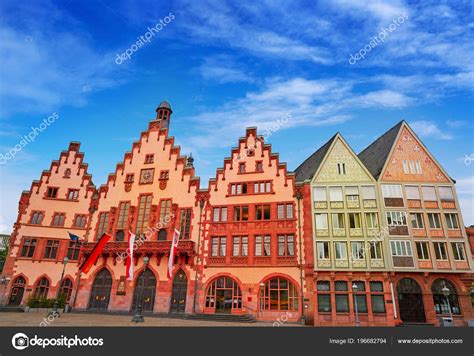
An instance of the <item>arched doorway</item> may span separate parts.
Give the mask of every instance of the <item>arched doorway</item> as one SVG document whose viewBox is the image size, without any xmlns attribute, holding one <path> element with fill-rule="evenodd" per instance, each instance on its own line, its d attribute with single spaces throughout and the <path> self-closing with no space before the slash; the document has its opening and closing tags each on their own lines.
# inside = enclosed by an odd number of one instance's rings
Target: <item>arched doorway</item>
<svg viewBox="0 0 474 356">
<path fill-rule="evenodd" d="M 221 313 L 228 314 L 232 312 L 232 310 L 237 310 L 242 308 L 242 292 L 236 281 L 229 277 L 219 277 L 212 282 L 207 289 L 206 294 L 206 308 L 215 308 L 215 313 Z"/>
<path fill-rule="evenodd" d="M 8 304 L 11 305 L 20 305 L 23 298 L 24 293 L 26 284 L 25 278 L 21 276 L 20 276 L 15 279 L 15 280 L 12 286 L 11 292 Z"/>
<path fill-rule="evenodd" d="M 171 301 L 170 308 L 170 313 L 184 313 L 185 311 L 187 290 L 187 279 L 186 275 L 183 270 L 179 270 L 175 276 L 173 281 Z"/>
<path fill-rule="evenodd" d="M 422 292 L 420 287 L 416 281 L 410 278 L 402 278 L 398 283 L 397 288 L 399 312 L 400 312 L 400 319 L 404 322 L 422 323 L 426 322 L 426 319 L 424 310 L 423 297 Z"/>
<path fill-rule="evenodd" d="M 454 285 L 449 281 L 445 279 L 436 279 L 433 283 L 431 288 L 432 292 L 436 315 L 445 314 L 449 315 L 451 313 L 454 315 L 460 315 L 461 313 L 460 307 L 458 299 L 457 291 Z M 444 287 L 448 289 L 447 291 L 443 291 Z M 445 295 L 445 292 L 448 292 L 448 295 Z"/>
<path fill-rule="evenodd" d="M 155 297 L 157 281 L 155 276 L 153 272 L 148 268 L 140 274 L 136 280 L 134 290 L 134 294 L 132 307 L 132 311 L 137 309 L 138 305 L 142 305 L 142 310 L 151 312 L 154 308 Z"/>
<path fill-rule="evenodd" d="M 91 291 L 88 309 L 100 311 L 107 310 L 112 286 L 112 277 L 109 271 L 104 268 L 95 277 Z"/>
</svg>

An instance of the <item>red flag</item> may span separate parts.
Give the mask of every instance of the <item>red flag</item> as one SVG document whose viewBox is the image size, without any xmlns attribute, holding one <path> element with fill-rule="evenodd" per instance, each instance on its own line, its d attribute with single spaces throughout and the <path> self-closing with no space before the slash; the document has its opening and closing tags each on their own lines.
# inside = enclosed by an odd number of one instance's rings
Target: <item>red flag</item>
<svg viewBox="0 0 474 356">
<path fill-rule="evenodd" d="M 176 254 L 177 246 L 179 241 L 180 235 L 180 231 L 176 229 L 174 231 L 173 240 L 172 240 L 170 252 L 168 264 L 168 274 L 167 272 L 168 278 L 172 279 L 171 278 L 172 274 L 172 269 L 174 261 Z"/>
<path fill-rule="evenodd" d="M 133 280 L 133 252 L 135 239 L 136 235 L 129 231 L 129 253 L 127 254 L 126 263 L 126 278 L 129 280 Z"/>
<path fill-rule="evenodd" d="M 94 247 L 90 255 L 89 256 L 82 264 L 79 268 L 80 272 L 87 273 L 97 260 L 99 256 L 105 245 L 111 237 L 111 236 L 105 233 L 104 233 Z"/>
</svg>

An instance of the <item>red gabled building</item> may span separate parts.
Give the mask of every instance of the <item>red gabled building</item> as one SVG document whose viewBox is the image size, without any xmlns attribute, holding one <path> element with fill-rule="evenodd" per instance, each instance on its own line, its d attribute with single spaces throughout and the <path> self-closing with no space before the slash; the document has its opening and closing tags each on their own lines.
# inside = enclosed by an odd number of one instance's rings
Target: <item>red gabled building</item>
<svg viewBox="0 0 474 356">
<path fill-rule="evenodd" d="M 210 180 L 208 189 L 200 192 L 206 199 L 206 203 L 203 224 L 203 248 L 201 252 L 200 287 L 198 298 L 200 311 L 207 313 L 249 314 L 260 320 L 280 321 L 295 321 L 300 320 L 303 308 L 304 283 L 300 264 L 305 253 L 298 227 L 304 218 L 298 206 L 294 175 L 288 172 L 286 164 L 280 162 L 278 154 L 272 153 L 270 145 L 264 143 L 263 137 L 257 135 L 257 128 L 247 128 L 245 137 L 239 139 L 238 146 L 232 149 L 231 156 L 225 159 L 223 167 L 217 170 L 216 177 Z"/>
</svg>

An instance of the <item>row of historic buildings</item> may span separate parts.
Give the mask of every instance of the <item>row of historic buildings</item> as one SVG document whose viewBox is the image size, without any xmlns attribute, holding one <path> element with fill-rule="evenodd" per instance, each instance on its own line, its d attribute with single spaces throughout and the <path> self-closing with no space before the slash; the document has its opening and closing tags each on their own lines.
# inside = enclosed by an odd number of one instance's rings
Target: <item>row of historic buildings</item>
<svg viewBox="0 0 474 356">
<path fill-rule="evenodd" d="M 353 325 L 358 320 L 363 325 L 395 325 L 401 323 L 438 323 L 437 317 L 453 314 L 459 326 L 474 317 L 470 297 L 472 281 L 472 257 L 453 181 L 403 120 L 357 155 L 338 132 L 292 173 L 254 128 L 249 127 L 204 189 L 195 173 L 193 158 L 182 155 L 169 132 L 172 109 L 166 101 L 157 108 L 157 115 L 101 187 L 94 186 L 78 142 L 72 142 L 20 199 L 18 216 L 10 241 L 10 251 L 3 273 L 9 280 L 1 297 L 3 304 L 24 305 L 31 296 L 53 298 L 59 293 L 65 295 L 69 305 L 78 310 L 105 311 L 134 311 L 140 304 L 146 312 L 163 313 L 249 314 L 260 320 L 275 321 L 284 315 L 290 322 L 305 319 L 306 323 L 317 325 Z M 78 266 L 104 232 L 112 236 L 94 267 L 86 274 L 78 273 Z M 139 237 L 134 255 L 135 274 L 133 282 L 126 280 L 125 271 L 128 231 L 134 231 Z M 174 229 L 182 232 L 172 278 L 167 277 L 168 258 Z M 80 237 L 80 242 L 70 241 L 69 232 Z"/>
</svg>

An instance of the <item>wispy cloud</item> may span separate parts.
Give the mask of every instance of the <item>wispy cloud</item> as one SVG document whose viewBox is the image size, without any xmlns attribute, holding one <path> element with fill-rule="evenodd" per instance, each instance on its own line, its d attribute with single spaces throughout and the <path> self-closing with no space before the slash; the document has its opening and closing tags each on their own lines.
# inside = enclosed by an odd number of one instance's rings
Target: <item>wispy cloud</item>
<svg viewBox="0 0 474 356">
<path fill-rule="evenodd" d="M 439 128 L 436 123 L 431 121 L 422 120 L 420 121 L 415 121 L 410 123 L 410 125 L 415 132 L 420 136 L 426 138 L 438 139 L 443 140 L 450 140 L 454 138 L 451 134 L 447 133 Z"/>
<path fill-rule="evenodd" d="M 228 55 L 218 55 L 218 56 L 206 58 L 203 63 L 196 69 L 203 79 L 211 81 L 215 81 L 222 84 L 225 83 L 250 82 L 251 83 L 255 81 L 254 77 L 248 74 L 244 67 L 238 65 L 232 57 Z"/>
<path fill-rule="evenodd" d="M 0 96 L 2 101 L 0 109 L 0 116 L 5 117 L 20 112 L 46 113 L 63 105 L 83 105 L 88 93 L 115 85 L 120 81 L 113 77 L 113 56 L 96 50 L 81 29 L 68 29 L 64 23 L 59 25 L 58 20 L 71 21 L 73 25 L 78 26 L 69 17 L 48 1 L 36 6 L 32 5 L 27 11 L 22 7 L 9 10 L 14 12 L 24 12 L 30 16 L 27 23 L 3 21 L 0 27 L 0 75 L 2 79 L 0 86 Z M 51 12 L 45 13 L 36 7 L 45 6 Z"/>
</svg>

